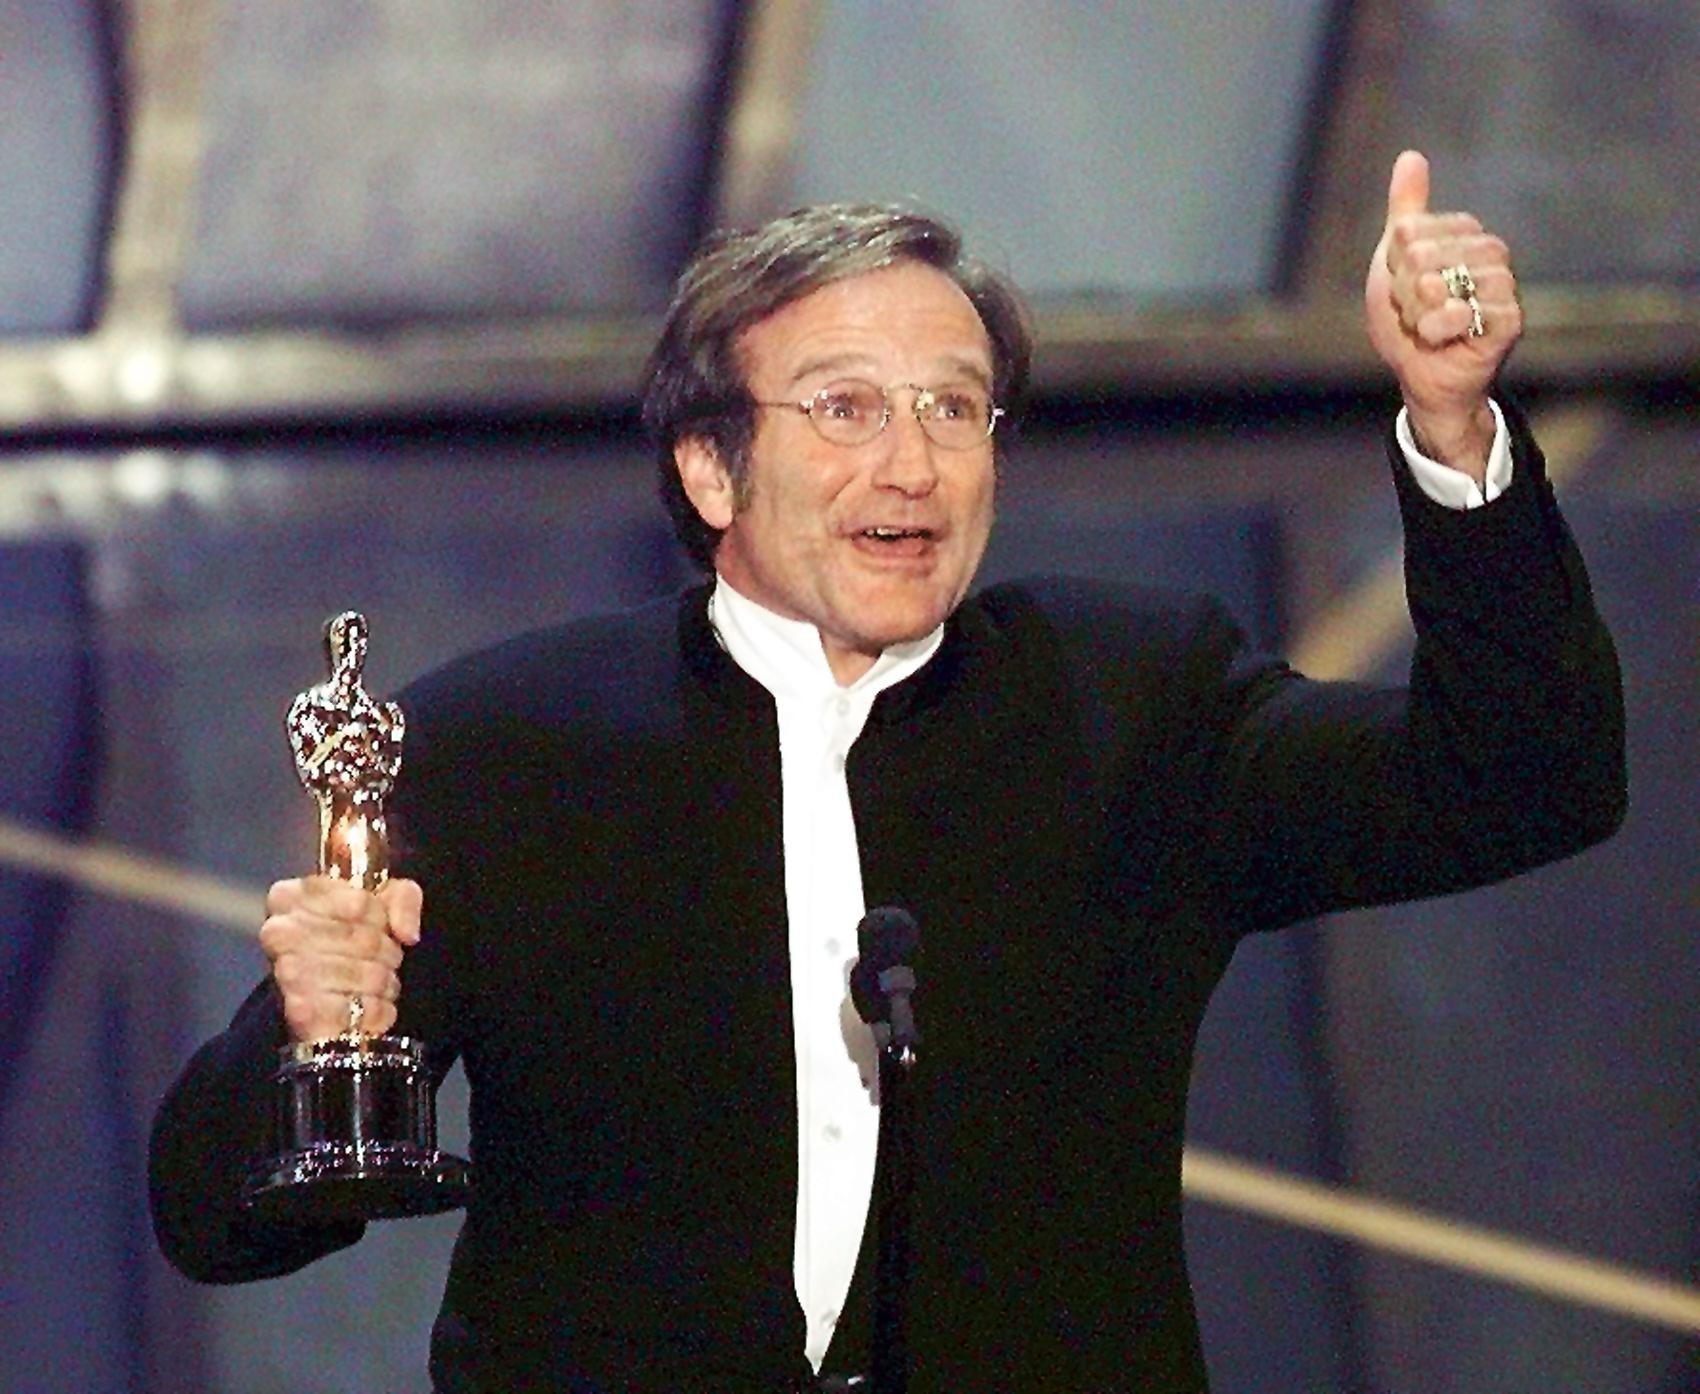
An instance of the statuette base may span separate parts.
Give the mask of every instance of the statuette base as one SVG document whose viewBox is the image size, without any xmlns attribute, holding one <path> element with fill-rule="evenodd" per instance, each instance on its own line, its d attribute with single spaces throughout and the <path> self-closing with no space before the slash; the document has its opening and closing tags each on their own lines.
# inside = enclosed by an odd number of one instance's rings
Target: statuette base
<svg viewBox="0 0 1700 1394">
<path fill-rule="evenodd" d="M 393 1218 L 436 1213 L 465 1205 L 470 1186 L 466 1162 L 436 1149 L 434 1107 L 422 1043 L 408 1038 L 371 1037 L 352 1033 L 328 1040 L 282 1047 L 274 1082 L 281 1153 L 254 1165 L 244 1191 L 244 1203 L 263 1218 L 305 1223 Z"/>
</svg>

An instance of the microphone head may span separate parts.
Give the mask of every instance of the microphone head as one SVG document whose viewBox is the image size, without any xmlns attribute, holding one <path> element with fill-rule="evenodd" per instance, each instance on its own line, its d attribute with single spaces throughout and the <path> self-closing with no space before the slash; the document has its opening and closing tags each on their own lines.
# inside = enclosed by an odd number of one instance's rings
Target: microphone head
<svg viewBox="0 0 1700 1394">
<path fill-rule="evenodd" d="M 853 1003 L 863 1022 L 889 1021 L 891 1013 L 890 995 L 880 984 L 881 975 L 899 965 L 910 965 L 919 943 L 919 926 L 913 915 L 900 907 L 882 906 L 867 911 L 858 927 L 859 959 L 849 975 Z"/>
</svg>

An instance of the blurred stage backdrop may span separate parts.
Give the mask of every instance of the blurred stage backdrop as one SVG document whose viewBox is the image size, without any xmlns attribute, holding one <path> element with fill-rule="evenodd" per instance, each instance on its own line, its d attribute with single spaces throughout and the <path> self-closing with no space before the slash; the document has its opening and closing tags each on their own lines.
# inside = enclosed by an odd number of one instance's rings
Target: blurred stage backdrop
<svg viewBox="0 0 1700 1394">
<path fill-rule="evenodd" d="M 0 1388 L 20 1394 L 279 1394 L 417 1391 L 456 1217 L 378 1226 L 359 1247 L 290 1278 L 236 1289 L 198 1289 L 164 1267 L 146 1226 L 143 1143 L 158 1094 L 256 979 L 260 888 L 310 859 L 313 811 L 290 770 L 280 718 L 293 693 L 321 677 L 317 632 L 327 614 L 358 606 L 374 626 L 369 682 L 381 693 L 473 643 L 667 592 L 689 576 L 662 519 L 633 410 L 644 348 L 674 271 L 704 228 L 821 198 L 910 198 L 951 216 L 1033 293 L 1040 348 L 1036 401 L 1003 456 L 1002 516 L 987 574 L 1062 569 L 1217 590 L 1264 641 L 1320 674 L 1397 677 L 1407 648 L 1381 439 L 1392 406 L 1358 333 L 1356 299 L 1394 153 L 1415 144 L 1435 159 L 1437 202 L 1480 210 L 1516 248 L 1531 324 L 1509 385 L 1532 407 L 1625 658 L 1634 810 L 1621 837 L 1573 862 L 1477 895 L 1308 926 L 1245 945 L 1213 1007 L 1198 1054 L 1187 1178 L 1192 1269 L 1220 1394 L 1346 1390 L 1677 1394 L 1700 1387 L 1700 953 L 1696 818 L 1700 549 L 1694 375 L 1699 353 L 1700 10 L 1680 0 L 1018 3 L 1014 0 L 594 0 L 0 0 L 0 1229 Z M 465 1137 L 458 1075 L 445 1090 L 448 1141 Z"/>
</svg>

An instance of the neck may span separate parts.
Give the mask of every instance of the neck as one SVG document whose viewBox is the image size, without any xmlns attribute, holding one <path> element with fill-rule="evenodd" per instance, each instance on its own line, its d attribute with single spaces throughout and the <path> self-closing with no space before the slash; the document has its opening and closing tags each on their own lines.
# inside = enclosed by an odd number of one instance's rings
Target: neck
<svg viewBox="0 0 1700 1394">
<path fill-rule="evenodd" d="M 823 634 L 821 638 L 823 651 L 829 668 L 839 686 L 849 686 L 866 674 L 880 656 L 868 653 L 836 643 Z"/>
</svg>

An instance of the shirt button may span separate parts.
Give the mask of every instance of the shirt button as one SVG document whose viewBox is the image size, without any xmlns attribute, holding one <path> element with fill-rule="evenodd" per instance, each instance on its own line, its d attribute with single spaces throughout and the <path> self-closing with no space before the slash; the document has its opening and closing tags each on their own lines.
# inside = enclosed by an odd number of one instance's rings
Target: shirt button
<svg viewBox="0 0 1700 1394">
<path fill-rule="evenodd" d="M 836 957 L 840 952 L 842 947 L 840 941 L 835 938 L 830 938 L 825 941 L 823 946 L 826 953 L 830 956 Z"/>
<path fill-rule="evenodd" d="M 846 697 L 840 696 L 835 703 L 836 710 L 840 716 L 848 716 L 851 710 L 851 701 Z"/>
<path fill-rule="evenodd" d="M 823 1129 L 823 1135 L 826 1140 L 830 1142 L 836 1142 L 842 1139 L 843 1134 L 842 1129 L 838 1124 L 827 1124 Z"/>
<path fill-rule="evenodd" d="M 830 1325 L 835 1324 L 840 1314 L 836 1308 L 830 1308 L 823 1311 L 820 1315 L 820 1319 L 823 1324 Z"/>
</svg>

